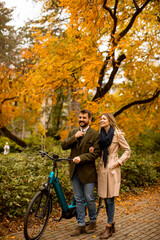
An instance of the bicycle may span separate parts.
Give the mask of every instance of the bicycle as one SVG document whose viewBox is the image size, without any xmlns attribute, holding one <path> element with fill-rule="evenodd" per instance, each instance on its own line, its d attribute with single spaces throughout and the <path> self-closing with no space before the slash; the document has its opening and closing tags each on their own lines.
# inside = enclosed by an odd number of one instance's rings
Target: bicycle
<svg viewBox="0 0 160 240">
<path fill-rule="evenodd" d="M 26 240 L 38 240 L 42 235 L 47 225 L 50 215 L 52 211 L 52 195 L 53 189 L 54 189 L 60 205 L 62 212 L 61 216 L 57 219 L 58 218 L 54 218 L 55 221 L 60 221 L 62 218 L 69 219 L 73 217 L 76 217 L 76 202 L 74 197 L 74 195 L 70 205 L 68 205 L 60 183 L 58 178 L 55 173 L 55 171 L 57 167 L 57 162 L 64 161 L 72 162 L 71 161 L 73 160 L 69 158 L 59 158 L 59 156 L 54 154 L 52 158 L 47 152 L 41 151 L 40 150 L 40 155 L 43 157 L 47 156 L 49 158 L 53 161 L 53 168 L 49 175 L 47 183 L 44 183 L 42 188 L 32 199 L 27 209 L 24 221 L 24 235 Z M 101 198 L 99 198 L 99 200 L 97 210 L 97 216 L 101 207 Z M 84 200 L 84 204 L 86 207 L 86 204 Z"/>
</svg>

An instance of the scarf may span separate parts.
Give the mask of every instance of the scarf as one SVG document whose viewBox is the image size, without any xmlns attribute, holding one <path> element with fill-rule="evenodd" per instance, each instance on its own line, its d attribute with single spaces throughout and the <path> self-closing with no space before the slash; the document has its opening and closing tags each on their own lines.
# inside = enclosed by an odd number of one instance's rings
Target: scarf
<svg viewBox="0 0 160 240">
<path fill-rule="evenodd" d="M 108 157 L 108 148 L 111 144 L 114 134 L 114 130 L 112 126 L 110 126 L 110 128 L 107 134 L 103 127 L 102 129 L 101 129 L 99 141 L 100 147 L 103 151 L 103 157 L 104 167 L 106 168 Z"/>
</svg>

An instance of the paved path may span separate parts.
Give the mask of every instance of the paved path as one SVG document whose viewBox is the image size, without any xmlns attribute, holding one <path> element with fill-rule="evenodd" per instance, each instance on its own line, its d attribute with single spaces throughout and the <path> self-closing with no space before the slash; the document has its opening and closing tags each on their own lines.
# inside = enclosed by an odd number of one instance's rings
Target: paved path
<svg viewBox="0 0 160 240">
<path fill-rule="evenodd" d="M 157 189 L 153 193 L 149 193 L 144 191 L 143 194 L 131 196 L 122 199 L 118 198 L 116 200 L 116 212 L 115 216 L 116 226 L 116 232 L 109 238 L 112 240 L 132 240 L 130 239 L 139 240 L 160 240 L 160 186 L 157 186 Z M 98 239 L 100 238 L 100 234 L 104 229 L 106 224 L 106 220 L 105 209 L 103 208 L 100 212 L 97 223 L 97 229 L 95 234 L 83 234 L 77 237 L 70 237 L 70 234 L 74 229 L 76 225 L 76 221 L 75 218 L 68 220 L 62 220 L 61 222 L 57 223 L 50 222 L 46 229 L 44 235 L 39 239 L 42 240 L 84 240 Z M 7 240 L 11 239 L 20 240 L 24 240 L 23 231 L 15 234 L 1 238 L 0 239 Z"/>
</svg>

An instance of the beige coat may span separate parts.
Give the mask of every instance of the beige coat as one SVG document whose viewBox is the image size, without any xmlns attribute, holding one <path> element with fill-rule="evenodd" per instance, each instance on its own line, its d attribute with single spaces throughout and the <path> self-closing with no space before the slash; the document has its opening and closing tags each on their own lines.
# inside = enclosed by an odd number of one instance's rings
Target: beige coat
<svg viewBox="0 0 160 240">
<path fill-rule="evenodd" d="M 98 193 L 100 197 L 105 198 L 110 198 L 115 196 L 119 196 L 120 185 L 121 181 L 121 175 L 120 166 L 116 167 L 117 168 L 114 167 L 115 163 L 119 162 L 121 166 L 123 165 L 130 156 L 131 152 L 130 148 L 127 142 L 124 137 L 123 133 L 120 131 L 116 129 L 114 133 L 114 136 L 111 144 L 108 149 L 109 152 L 107 165 L 105 169 L 104 166 L 104 162 L 103 164 L 102 156 L 98 166 Z M 120 148 L 121 148 L 125 151 L 119 159 L 118 154 Z"/>
</svg>

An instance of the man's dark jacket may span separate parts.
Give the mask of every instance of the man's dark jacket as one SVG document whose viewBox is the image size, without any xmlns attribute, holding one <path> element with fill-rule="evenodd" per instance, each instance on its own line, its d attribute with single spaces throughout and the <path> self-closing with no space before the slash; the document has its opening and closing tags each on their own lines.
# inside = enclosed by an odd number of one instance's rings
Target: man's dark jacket
<svg viewBox="0 0 160 240">
<path fill-rule="evenodd" d="M 79 139 L 75 138 L 76 131 L 80 131 L 80 128 L 76 128 L 71 130 L 69 133 L 68 137 L 62 142 L 62 149 L 64 150 L 71 149 L 71 153 L 70 156 L 72 159 L 77 156 L 79 156 L 81 160 L 80 164 L 70 163 L 70 179 L 72 179 L 74 173 L 75 167 L 77 167 L 78 175 L 80 179 L 81 182 L 85 184 L 87 183 L 96 182 L 96 176 L 97 178 L 95 163 L 95 159 L 96 159 L 101 155 L 101 151 L 99 145 L 99 133 L 95 130 L 90 127 L 89 128 L 86 133 L 82 138 L 81 141 Z M 92 153 L 89 152 L 89 149 L 92 145 L 94 148 L 94 152 Z"/>
</svg>

